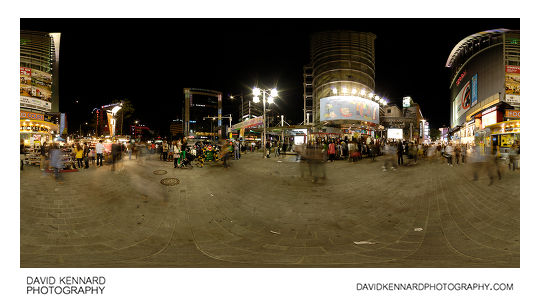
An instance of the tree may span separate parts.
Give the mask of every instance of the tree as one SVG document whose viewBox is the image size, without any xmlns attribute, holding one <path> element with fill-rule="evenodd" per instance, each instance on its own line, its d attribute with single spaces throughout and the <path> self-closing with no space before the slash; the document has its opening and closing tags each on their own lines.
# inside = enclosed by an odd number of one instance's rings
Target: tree
<svg viewBox="0 0 540 301">
<path fill-rule="evenodd" d="M 438 128 L 434 128 L 429 130 L 430 134 L 431 141 L 435 141 L 439 139 L 441 137 L 441 133 L 439 129 Z"/>
</svg>

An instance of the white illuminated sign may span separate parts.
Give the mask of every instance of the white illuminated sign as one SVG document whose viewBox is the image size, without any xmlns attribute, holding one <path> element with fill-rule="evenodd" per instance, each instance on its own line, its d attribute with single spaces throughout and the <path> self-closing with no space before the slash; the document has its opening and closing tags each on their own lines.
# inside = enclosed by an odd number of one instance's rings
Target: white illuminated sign
<svg viewBox="0 0 540 301">
<path fill-rule="evenodd" d="M 403 129 L 395 129 L 389 128 L 387 131 L 387 138 L 392 139 L 403 139 Z"/>
</svg>

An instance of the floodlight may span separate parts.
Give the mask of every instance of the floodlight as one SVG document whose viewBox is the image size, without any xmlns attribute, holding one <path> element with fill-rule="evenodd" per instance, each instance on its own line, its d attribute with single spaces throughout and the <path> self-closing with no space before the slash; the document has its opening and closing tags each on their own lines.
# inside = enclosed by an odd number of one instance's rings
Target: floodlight
<svg viewBox="0 0 540 301">
<path fill-rule="evenodd" d="M 260 89 L 256 87 L 254 87 L 253 90 L 253 95 L 255 96 L 259 96 L 261 93 Z"/>
</svg>

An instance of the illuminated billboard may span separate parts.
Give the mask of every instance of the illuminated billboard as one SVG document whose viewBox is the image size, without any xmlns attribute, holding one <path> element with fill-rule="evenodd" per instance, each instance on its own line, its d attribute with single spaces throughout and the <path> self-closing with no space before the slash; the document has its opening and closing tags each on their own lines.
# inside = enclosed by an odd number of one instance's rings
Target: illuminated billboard
<svg viewBox="0 0 540 301">
<path fill-rule="evenodd" d="M 52 77 L 50 73 L 45 72 L 24 67 L 20 67 L 20 86 L 21 106 L 36 109 L 47 111 L 51 111 L 52 91 Z"/>
<path fill-rule="evenodd" d="M 520 66 L 515 66 L 507 65 L 505 71 L 505 86 L 506 102 L 520 104 Z"/>
<path fill-rule="evenodd" d="M 473 105 L 477 103 L 478 98 L 477 79 L 477 74 L 467 81 L 456 96 L 453 101 L 452 110 L 452 127 L 456 126 L 462 122 L 461 118 Z"/>
<path fill-rule="evenodd" d="M 372 122 L 378 124 L 379 122 L 379 104 L 367 99 L 355 96 L 329 96 L 331 97 L 321 98 L 320 103 L 320 120 L 323 121 L 340 120 L 361 121 Z"/>
<path fill-rule="evenodd" d="M 387 131 L 387 138 L 390 139 L 403 139 L 403 129 L 399 129 L 389 128 Z"/>
</svg>

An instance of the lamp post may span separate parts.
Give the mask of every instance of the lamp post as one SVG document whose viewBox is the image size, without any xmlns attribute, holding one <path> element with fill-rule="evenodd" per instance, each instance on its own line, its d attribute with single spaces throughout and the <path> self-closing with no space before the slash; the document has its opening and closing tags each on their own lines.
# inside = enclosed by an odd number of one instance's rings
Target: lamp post
<svg viewBox="0 0 540 301">
<path fill-rule="evenodd" d="M 278 96 L 278 93 L 276 88 L 270 89 L 262 89 L 255 87 L 254 86 L 253 91 L 253 96 L 254 94 L 253 100 L 256 104 L 260 101 L 258 96 L 262 93 L 263 99 L 263 137 L 262 141 L 263 145 L 263 157 L 267 156 L 266 155 L 266 102 L 268 101 L 269 104 L 273 104 L 274 98 Z M 267 100 L 266 96 L 269 95 L 268 100 Z"/>
</svg>

